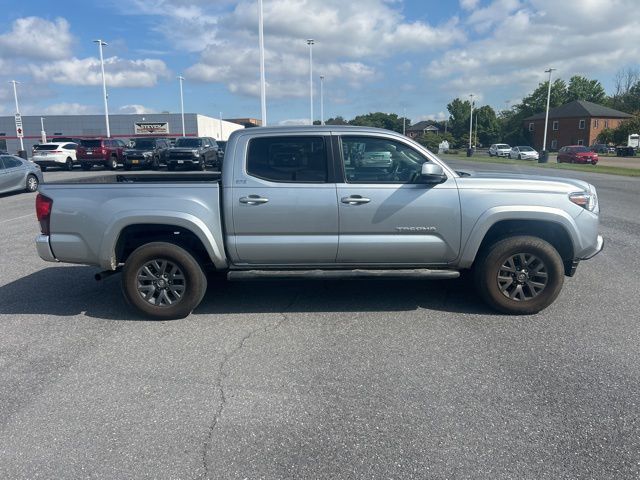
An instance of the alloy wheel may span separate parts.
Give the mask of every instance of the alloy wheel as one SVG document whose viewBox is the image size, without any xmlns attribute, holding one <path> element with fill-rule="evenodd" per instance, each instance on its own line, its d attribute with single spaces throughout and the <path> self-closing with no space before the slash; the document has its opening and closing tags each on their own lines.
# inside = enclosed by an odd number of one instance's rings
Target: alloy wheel
<svg viewBox="0 0 640 480">
<path fill-rule="evenodd" d="M 504 261 L 497 274 L 497 281 L 500 292 L 509 299 L 516 301 L 525 301 L 530 300 L 538 296 L 545 288 L 548 282 L 548 274 L 547 267 L 541 259 L 530 253 L 519 253 L 509 257 Z"/>
</svg>

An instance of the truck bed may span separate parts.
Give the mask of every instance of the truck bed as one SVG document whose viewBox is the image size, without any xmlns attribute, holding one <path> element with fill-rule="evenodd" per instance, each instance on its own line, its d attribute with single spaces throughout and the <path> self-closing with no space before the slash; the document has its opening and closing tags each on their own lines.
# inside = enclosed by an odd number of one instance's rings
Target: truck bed
<svg viewBox="0 0 640 480">
<path fill-rule="evenodd" d="M 159 172 L 147 173 L 143 172 L 127 173 L 117 173 L 113 172 L 98 176 L 84 176 L 69 180 L 49 182 L 45 183 L 49 185 L 86 184 L 106 184 L 129 183 L 190 183 L 213 182 L 219 182 L 221 178 L 221 173 L 217 172 Z"/>
</svg>

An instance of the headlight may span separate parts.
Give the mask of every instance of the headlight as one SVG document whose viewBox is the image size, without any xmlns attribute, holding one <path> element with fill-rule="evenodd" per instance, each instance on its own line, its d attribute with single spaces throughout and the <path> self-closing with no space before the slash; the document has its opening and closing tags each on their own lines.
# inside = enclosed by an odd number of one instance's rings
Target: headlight
<svg viewBox="0 0 640 480">
<path fill-rule="evenodd" d="M 192 152 L 193 156 L 198 157 L 199 155 L 199 151 L 197 150 L 192 150 Z"/>
<path fill-rule="evenodd" d="M 143 156 L 145 157 L 152 156 L 152 152 L 143 152 Z"/>
<path fill-rule="evenodd" d="M 582 207 L 589 211 L 593 212 L 596 208 L 598 204 L 597 193 L 593 190 L 589 192 L 584 191 L 582 192 L 578 192 L 570 193 L 569 196 L 570 201 L 571 201 L 577 205 Z"/>
</svg>

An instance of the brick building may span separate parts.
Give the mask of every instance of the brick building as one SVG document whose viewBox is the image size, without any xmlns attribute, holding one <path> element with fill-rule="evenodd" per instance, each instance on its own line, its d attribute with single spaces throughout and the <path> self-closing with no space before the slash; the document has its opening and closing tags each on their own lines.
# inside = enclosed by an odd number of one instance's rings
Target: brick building
<svg viewBox="0 0 640 480">
<path fill-rule="evenodd" d="M 590 102 L 577 100 L 549 110 L 549 118 L 547 134 L 547 149 L 553 151 L 568 145 L 582 145 L 589 146 L 595 143 L 598 135 L 606 128 L 614 129 L 619 126 L 622 121 L 632 117 L 629 114 L 610 108 Z M 537 150 L 542 150 L 545 119 L 545 111 L 523 119 L 524 128 L 531 134 L 532 147 Z"/>
<path fill-rule="evenodd" d="M 406 135 L 409 137 L 414 139 L 427 133 L 428 132 L 439 133 L 439 128 L 431 123 L 427 121 L 421 121 L 411 126 L 406 128 Z"/>
</svg>

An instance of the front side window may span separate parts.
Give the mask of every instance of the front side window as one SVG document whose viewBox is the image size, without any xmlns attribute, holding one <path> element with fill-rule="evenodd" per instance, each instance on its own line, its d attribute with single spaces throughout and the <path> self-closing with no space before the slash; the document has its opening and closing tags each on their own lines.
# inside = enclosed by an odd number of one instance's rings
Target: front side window
<svg viewBox="0 0 640 480">
<path fill-rule="evenodd" d="M 2 156 L 2 160 L 6 169 L 9 169 L 21 166 L 22 164 L 21 160 L 11 156 Z"/>
<path fill-rule="evenodd" d="M 396 141 L 378 137 L 356 137 L 344 136 L 342 140 L 342 149 L 344 169 L 346 181 L 350 183 L 417 183 L 421 173 L 422 164 L 429 160 L 409 146 Z"/>
<path fill-rule="evenodd" d="M 65 144 L 62 148 L 64 149 L 71 150 L 75 150 L 77 147 L 78 146 L 74 143 L 67 143 L 69 144 Z"/>
<path fill-rule="evenodd" d="M 249 175 L 275 182 L 303 182 L 326 183 L 328 178 L 328 169 L 327 150 L 323 136 L 291 136 L 289 137 L 272 137 L 254 138 L 249 143 L 247 161 L 247 171 Z"/>
</svg>

